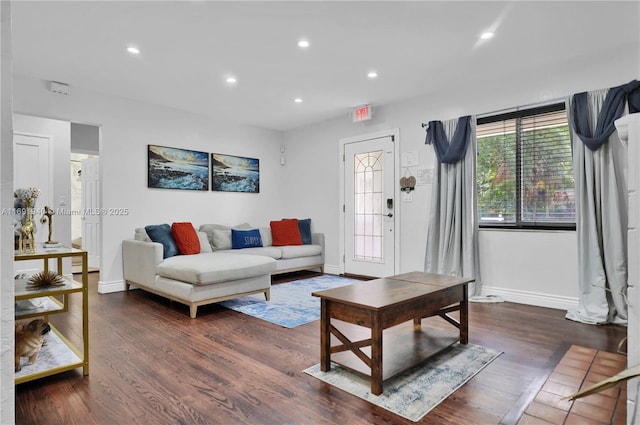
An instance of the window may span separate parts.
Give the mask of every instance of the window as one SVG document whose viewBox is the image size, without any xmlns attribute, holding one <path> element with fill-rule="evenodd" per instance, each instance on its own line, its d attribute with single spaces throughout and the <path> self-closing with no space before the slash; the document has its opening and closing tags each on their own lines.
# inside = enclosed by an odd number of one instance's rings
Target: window
<svg viewBox="0 0 640 425">
<path fill-rule="evenodd" d="M 477 174 L 478 206 L 478 216 L 481 227 L 551 228 L 575 228 L 575 198 L 571 140 L 564 103 L 524 110 L 478 119 L 476 132 L 478 148 Z"/>
</svg>

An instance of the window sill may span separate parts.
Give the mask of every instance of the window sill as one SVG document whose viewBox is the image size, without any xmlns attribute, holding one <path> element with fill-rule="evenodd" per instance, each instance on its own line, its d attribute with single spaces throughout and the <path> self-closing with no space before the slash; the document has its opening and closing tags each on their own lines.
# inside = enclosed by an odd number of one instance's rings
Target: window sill
<svg viewBox="0 0 640 425">
<path fill-rule="evenodd" d="M 569 227 L 518 227 L 496 226 L 481 226 L 478 231 L 499 232 L 524 232 L 547 233 L 575 233 L 576 229 Z"/>
</svg>

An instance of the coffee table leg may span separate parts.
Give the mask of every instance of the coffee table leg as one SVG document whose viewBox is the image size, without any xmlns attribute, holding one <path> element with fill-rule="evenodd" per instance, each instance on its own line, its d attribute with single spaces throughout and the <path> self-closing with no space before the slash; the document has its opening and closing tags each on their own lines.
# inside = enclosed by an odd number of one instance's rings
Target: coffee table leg
<svg viewBox="0 0 640 425">
<path fill-rule="evenodd" d="M 466 283 L 463 288 L 463 299 L 460 304 L 460 344 L 468 344 L 468 286 Z"/>
<path fill-rule="evenodd" d="M 325 299 L 321 299 L 321 327 L 320 346 L 321 350 L 320 357 L 320 369 L 324 372 L 330 371 L 330 318 L 328 314 L 327 302 Z"/>
<path fill-rule="evenodd" d="M 374 317 L 371 330 L 371 392 L 375 395 L 379 395 L 383 392 L 382 367 L 382 355 L 383 357 L 382 348 L 382 330 L 378 317 Z"/>
</svg>

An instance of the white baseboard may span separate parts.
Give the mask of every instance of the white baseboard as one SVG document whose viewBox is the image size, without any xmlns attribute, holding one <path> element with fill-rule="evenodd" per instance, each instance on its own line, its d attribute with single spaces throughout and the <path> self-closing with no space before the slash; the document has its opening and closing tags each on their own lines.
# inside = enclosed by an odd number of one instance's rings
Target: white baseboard
<svg viewBox="0 0 640 425">
<path fill-rule="evenodd" d="M 98 293 L 103 294 L 125 291 L 126 287 L 124 280 L 119 280 L 117 281 L 108 282 L 102 281 L 98 281 Z"/>
<path fill-rule="evenodd" d="M 324 273 L 329 274 L 336 275 L 340 275 L 340 267 L 338 266 L 324 264 Z"/>
<path fill-rule="evenodd" d="M 550 294 L 516 290 L 491 286 L 482 285 L 481 296 L 492 295 L 498 295 L 505 301 L 542 307 L 564 310 L 570 310 L 578 308 L 578 298 L 561 296 Z M 325 264 L 324 271 L 327 274 L 340 275 L 340 267 Z M 473 294 L 475 290 L 475 281 L 469 285 L 469 293 Z"/>
<path fill-rule="evenodd" d="M 494 295 L 500 296 L 505 301 L 542 307 L 564 310 L 570 310 L 578 308 L 578 298 L 562 296 L 557 295 L 515 290 L 511 289 L 482 285 L 481 296 Z"/>
<path fill-rule="evenodd" d="M 495 295 L 499 296 L 505 301 L 542 307 L 564 310 L 570 310 L 578 308 L 578 298 L 561 296 L 550 294 L 516 290 L 485 285 L 482 285 L 481 296 L 491 295 Z M 110 282 L 98 281 L 98 293 L 103 294 L 125 291 L 126 287 L 124 279 Z M 340 275 L 340 267 L 332 265 L 324 265 L 324 273 L 335 275 Z M 473 288 L 471 285 L 469 293 L 473 293 Z"/>
</svg>

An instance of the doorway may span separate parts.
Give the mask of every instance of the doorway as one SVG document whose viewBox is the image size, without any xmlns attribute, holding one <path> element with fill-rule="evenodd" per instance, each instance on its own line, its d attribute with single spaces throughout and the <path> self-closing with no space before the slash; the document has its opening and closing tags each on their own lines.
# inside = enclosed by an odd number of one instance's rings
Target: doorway
<svg viewBox="0 0 640 425">
<path fill-rule="evenodd" d="M 87 175 L 91 176 L 90 164 L 96 163 L 99 157 L 95 155 L 71 152 L 71 159 L 70 175 L 71 181 L 71 229 L 72 247 L 78 249 L 83 249 L 88 251 L 88 262 L 89 272 L 98 271 L 99 263 L 99 258 L 95 255 L 96 247 L 92 246 L 91 250 L 87 249 L 87 241 L 93 245 L 96 238 L 94 232 L 96 228 L 92 224 L 88 232 L 86 229 L 87 214 L 84 213 L 90 208 L 86 206 L 86 197 L 95 198 L 91 192 L 95 192 L 95 187 L 91 183 L 87 189 Z M 81 259 L 77 257 L 72 257 L 72 267 L 73 273 L 81 273 Z M 87 233 L 91 233 L 88 238 L 83 238 Z M 88 220 L 96 219 L 93 215 Z"/>
<path fill-rule="evenodd" d="M 88 267 L 90 272 L 99 270 L 101 251 L 100 224 L 101 220 L 100 209 L 99 147 L 100 127 L 93 125 L 77 123 L 71 123 L 71 161 L 70 176 L 71 180 L 72 240 L 72 247 L 87 251 L 87 257 Z M 80 268 L 79 264 L 73 265 L 74 272 Z"/>
<path fill-rule="evenodd" d="M 37 200 L 36 207 L 38 213 L 36 219 L 36 242 L 45 242 L 51 232 L 49 239 L 57 241 L 66 247 L 75 246 L 80 242 L 82 249 L 87 250 L 87 244 L 81 242 L 84 238 L 76 230 L 72 231 L 72 221 L 82 218 L 82 211 L 88 209 L 83 205 L 72 202 L 72 187 L 79 185 L 77 169 L 73 164 L 78 160 L 77 154 L 84 154 L 84 161 L 96 161 L 95 172 L 92 209 L 99 205 L 99 175 L 98 171 L 100 127 L 96 125 L 83 124 L 48 118 L 19 114 L 13 114 L 14 132 L 14 189 L 25 187 L 36 187 L 40 189 L 40 195 Z M 30 273 L 40 271 L 42 260 L 32 263 L 28 261 L 20 261 L 15 272 Z M 98 236 L 92 250 L 88 254 L 89 266 L 98 269 L 100 260 L 100 241 Z M 48 225 L 43 225 L 40 210 L 46 206 L 54 210 L 54 225 L 47 230 Z M 71 258 L 64 258 L 61 273 L 68 274 L 73 267 Z M 97 220 L 94 233 L 99 236 L 101 215 L 95 213 L 93 219 Z"/>
<path fill-rule="evenodd" d="M 374 277 L 382 277 L 394 275 L 397 269 L 397 260 L 398 232 L 395 231 L 397 218 L 395 196 L 395 186 L 396 176 L 398 129 L 340 140 L 341 160 L 341 202 L 340 209 L 342 214 L 341 227 L 341 251 L 342 256 L 341 273 L 345 274 Z"/>
</svg>

